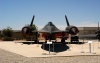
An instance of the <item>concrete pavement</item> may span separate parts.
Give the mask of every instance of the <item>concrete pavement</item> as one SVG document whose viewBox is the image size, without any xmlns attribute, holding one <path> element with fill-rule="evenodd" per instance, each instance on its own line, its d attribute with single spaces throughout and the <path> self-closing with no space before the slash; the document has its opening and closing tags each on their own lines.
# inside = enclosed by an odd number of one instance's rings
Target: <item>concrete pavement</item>
<svg viewBox="0 0 100 63">
<path fill-rule="evenodd" d="M 64 46 L 64 47 L 59 44 L 60 45 L 54 44 L 54 48 L 55 47 L 54 49 L 58 49 L 60 50 L 56 50 L 59 52 L 49 52 L 49 51 L 45 49 L 44 51 L 43 46 L 42 44 L 29 44 L 15 43 L 19 41 L 0 41 L 0 48 L 14 53 L 27 57 L 44 57 L 59 56 L 76 56 L 80 55 L 78 56 L 83 55 L 100 55 L 100 49 L 98 48 L 99 46 L 99 42 L 96 40 L 92 40 L 92 41 L 91 45 L 89 42 L 88 44 L 88 40 L 87 42 L 86 40 L 84 44 L 69 44 L 69 43 Z M 62 49 L 66 48 L 65 49 L 65 50 Z M 62 50 L 64 51 L 59 51 L 61 50 Z M 91 47 L 91 51 L 90 49 Z M 68 47 L 65 47 L 66 46 Z M 95 53 L 97 54 L 94 54 Z"/>
</svg>

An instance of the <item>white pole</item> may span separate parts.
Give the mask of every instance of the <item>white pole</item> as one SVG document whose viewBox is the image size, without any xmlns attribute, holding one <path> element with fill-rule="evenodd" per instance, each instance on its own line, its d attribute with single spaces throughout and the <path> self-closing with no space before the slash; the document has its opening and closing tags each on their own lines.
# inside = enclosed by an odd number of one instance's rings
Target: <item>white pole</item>
<svg viewBox="0 0 100 63">
<path fill-rule="evenodd" d="M 50 43 L 49 45 L 49 55 L 50 53 Z"/>
<path fill-rule="evenodd" d="M 93 44 L 93 54 L 97 54 L 94 52 L 94 41 Z"/>
<path fill-rule="evenodd" d="M 84 39 L 83 37 L 82 49 L 81 53 L 84 53 L 83 49 Z"/>
<path fill-rule="evenodd" d="M 91 54 L 91 43 L 89 43 L 89 51 Z"/>
</svg>

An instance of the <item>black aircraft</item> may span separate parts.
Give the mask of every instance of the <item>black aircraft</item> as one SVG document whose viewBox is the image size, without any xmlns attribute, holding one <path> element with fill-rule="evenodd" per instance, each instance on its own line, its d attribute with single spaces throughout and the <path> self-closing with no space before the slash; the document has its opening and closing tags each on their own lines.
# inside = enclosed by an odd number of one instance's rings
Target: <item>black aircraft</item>
<svg viewBox="0 0 100 63">
<path fill-rule="evenodd" d="M 65 16 L 65 17 L 67 25 L 66 30 L 65 28 L 66 33 L 68 33 L 72 35 L 76 35 L 79 31 L 77 27 L 69 24 L 69 22 L 66 15 Z"/>
<path fill-rule="evenodd" d="M 36 25 L 33 25 L 35 15 L 34 17 L 34 14 L 31 22 L 30 25 L 23 27 L 21 33 L 22 31 L 22 35 L 27 37 L 28 35 L 28 37 L 31 36 L 31 38 L 34 34 L 35 36 L 35 37 L 34 41 L 37 42 L 38 38 L 38 32 L 35 26 Z"/>
<path fill-rule="evenodd" d="M 77 34 L 79 31 L 77 27 L 69 24 L 69 22 L 66 15 L 65 16 L 66 21 L 67 25 L 67 26 L 65 30 L 66 33 L 70 34 L 71 38 L 70 36 L 71 40 L 70 39 L 71 43 L 73 41 L 80 41 L 77 39 L 79 39 L 77 35 Z"/>
<path fill-rule="evenodd" d="M 75 35 L 79 32 L 79 31 L 77 27 L 75 26 L 71 26 L 68 21 L 67 17 L 65 14 L 65 18 L 66 20 L 67 26 L 65 30 L 66 31 L 62 31 L 57 28 L 52 22 L 48 22 L 48 24 L 43 27 L 45 28 L 43 28 L 39 31 L 37 31 L 37 30 L 33 28 L 33 24 L 34 18 L 36 16 L 33 16 L 32 20 L 29 26 L 26 26 L 22 28 L 22 34 L 25 36 L 31 36 L 33 32 L 34 33 L 36 34 L 36 38 L 35 41 L 39 40 L 38 39 L 38 32 L 44 33 L 42 34 L 45 35 L 45 39 L 48 40 L 46 39 L 51 40 L 53 40 L 51 39 L 56 40 L 54 39 L 58 37 L 61 38 L 61 42 L 65 42 L 65 39 L 69 37 L 69 33 L 71 36 L 71 41 L 78 41 L 78 36 Z"/>
<path fill-rule="evenodd" d="M 41 32 L 43 34 L 43 38 L 44 36 L 46 43 L 48 39 L 49 40 L 51 41 L 52 40 L 56 40 L 56 34 L 61 33 L 59 32 L 63 32 L 57 28 L 52 22 L 48 22 L 48 24 L 47 24 L 40 30 L 38 31 Z"/>
<path fill-rule="evenodd" d="M 65 30 L 66 31 L 62 31 L 57 28 L 52 22 L 49 22 L 46 26 L 45 24 L 44 28 L 43 28 L 38 32 L 42 32 L 45 36 L 46 39 L 48 39 L 52 40 L 54 38 L 61 38 L 61 42 L 65 42 L 65 38 L 66 40 L 69 36 L 70 33 L 71 37 L 71 41 L 78 41 L 78 36 L 75 35 L 79 32 L 79 31 L 77 27 L 75 26 L 71 26 L 68 21 L 67 16 L 65 14 L 65 18 L 66 20 L 67 26 Z"/>
<path fill-rule="evenodd" d="M 37 31 L 37 29 L 33 27 L 33 23 L 34 19 L 35 16 L 33 16 L 32 20 L 29 26 L 26 26 L 22 28 L 22 34 L 25 36 L 32 36 L 35 32 L 35 38 L 36 36 L 35 42 L 38 42 L 38 32 L 44 33 L 42 34 L 44 35 L 46 40 L 53 40 L 51 39 L 55 40 L 55 38 L 59 38 L 57 37 L 61 38 L 61 42 L 65 42 L 65 39 L 69 37 L 70 38 L 72 39 L 70 40 L 71 42 L 74 41 L 79 41 L 79 37 L 94 37 L 99 36 L 99 32 L 100 30 L 98 29 L 97 33 L 96 31 L 97 34 L 83 35 L 77 35 L 79 32 L 78 28 L 75 26 L 70 25 L 66 15 L 65 16 L 67 26 L 65 30 L 66 31 L 62 31 L 57 28 L 52 22 L 47 22 L 49 23 L 45 25 L 44 28 L 40 29 L 42 30 Z M 99 28 L 99 24 L 98 27 Z"/>
</svg>

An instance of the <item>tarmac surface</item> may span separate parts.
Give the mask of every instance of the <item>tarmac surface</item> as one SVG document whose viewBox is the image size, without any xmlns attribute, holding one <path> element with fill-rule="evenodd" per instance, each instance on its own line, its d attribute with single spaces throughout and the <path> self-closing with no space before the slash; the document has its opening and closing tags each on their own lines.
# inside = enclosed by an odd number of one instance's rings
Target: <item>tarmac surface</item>
<svg viewBox="0 0 100 63">
<path fill-rule="evenodd" d="M 3 42 L 5 41 L 2 42 L 1 40 L 0 45 L 0 63 L 100 63 L 100 49 L 98 48 L 99 46 L 99 42 L 97 40 L 93 40 L 93 42 L 91 44 L 91 51 L 90 53 L 89 47 L 89 43 L 83 43 L 85 44 L 76 43 L 78 44 L 74 43 L 70 44 L 69 43 L 65 45 L 62 46 L 61 44 L 53 44 L 56 46 L 53 46 L 57 48 L 60 50 L 53 51 L 57 54 L 55 56 L 52 51 L 54 50 L 50 50 L 50 55 L 48 49 L 48 47 L 47 49 L 43 49 L 42 46 L 42 44 L 28 44 L 16 43 L 15 41 L 11 42 L 10 41 L 8 42 L 9 41 L 5 42 L 7 41 Z M 41 53 L 46 53 L 46 55 L 44 55 Z M 47 47 L 50 46 L 48 45 L 44 45 Z M 97 54 L 92 54 L 95 52 Z M 62 50 L 59 49 L 64 49 Z M 83 53 L 80 52 L 85 52 Z M 86 40 L 85 42 L 87 42 Z M 93 49 L 94 47 L 94 51 Z"/>
<path fill-rule="evenodd" d="M 62 57 L 43 57 L 41 58 L 37 57 L 39 58 L 29 57 L 25 57 L 21 55 L 10 52 L 2 49 L 0 49 L 0 63 L 100 63 L 100 56 L 99 55 L 95 56 L 97 55 L 93 56 L 71 56 L 69 57 L 70 56 Z"/>
<path fill-rule="evenodd" d="M 51 44 L 51 45 L 46 43 L 44 44 L 31 44 L 30 42 L 26 42 L 28 43 L 21 41 L 23 42 L 19 41 L 4 41 L 2 42 L 1 40 L 0 44 L 0 48 L 8 51 L 11 52 L 21 55 L 27 57 L 46 57 L 61 56 L 75 56 L 79 55 L 77 56 L 82 55 L 100 55 L 99 42 L 96 40 L 92 40 L 92 42 L 93 43 L 89 43 L 87 42 L 91 42 L 91 41 L 84 41 L 84 44 L 83 42 L 75 43 L 76 42 L 70 43 L 68 42 L 67 44 L 57 43 Z"/>
</svg>

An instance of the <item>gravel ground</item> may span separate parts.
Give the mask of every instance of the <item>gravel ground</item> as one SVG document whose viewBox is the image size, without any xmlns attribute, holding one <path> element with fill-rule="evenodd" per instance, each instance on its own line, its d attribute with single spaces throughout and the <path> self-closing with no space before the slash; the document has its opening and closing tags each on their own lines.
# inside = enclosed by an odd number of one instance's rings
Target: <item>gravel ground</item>
<svg viewBox="0 0 100 63">
<path fill-rule="evenodd" d="M 100 63 L 100 56 L 81 56 L 67 57 L 56 57 L 42 58 L 29 58 L 13 53 L 12 53 L 8 51 L 6 51 L 2 49 L 0 49 L 0 63 Z"/>
</svg>

